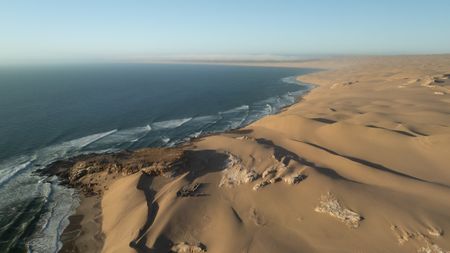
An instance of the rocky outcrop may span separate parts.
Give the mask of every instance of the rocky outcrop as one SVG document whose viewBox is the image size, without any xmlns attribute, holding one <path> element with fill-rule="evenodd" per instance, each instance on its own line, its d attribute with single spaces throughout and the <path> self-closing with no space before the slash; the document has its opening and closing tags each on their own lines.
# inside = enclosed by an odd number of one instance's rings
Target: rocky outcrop
<svg viewBox="0 0 450 253">
<path fill-rule="evenodd" d="M 199 194 L 199 189 L 201 186 L 201 184 L 197 183 L 193 183 L 184 186 L 178 191 L 177 192 L 177 197 L 191 197 L 200 196 L 201 194 L 200 192 Z"/>
<path fill-rule="evenodd" d="M 290 185 L 296 184 L 304 180 L 307 176 L 301 171 L 292 170 L 288 169 L 284 163 L 286 158 L 287 157 L 282 157 L 280 162 L 274 157 L 272 157 L 273 161 L 274 161 L 274 165 L 268 168 L 263 172 L 261 177 L 261 181 L 254 185 L 253 190 L 257 191 L 258 190 L 269 185 L 282 181 Z"/>
<path fill-rule="evenodd" d="M 201 244 L 195 244 L 193 245 L 183 242 L 175 244 L 171 249 L 171 252 L 180 253 L 201 253 L 206 252 L 206 247 L 205 247 Z"/>
<path fill-rule="evenodd" d="M 450 252 L 443 249 L 438 245 L 433 242 L 430 238 L 421 232 L 415 231 L 410 230 L 398 225 L 391 225 L 391 229 L 397 239 L 398 243 L 402 245 L 408 242 L 414 242 L 415 245 L 420 245 L 416 252 L 423 253 L 450 253 Z M 431 228 L 427 230 L 430 235 L 435 237 L 442 236 L 443 232 L 441 229 L 435 228 Z"/>
<path fill-rule="evenodd" d="M 88 195 L 100 193 L 98 185 L 102 183 L 101 179 L 105 178 L 109 175 L 114 176 L 124 176 L 140 172 L 153 176 L 163 175 L 170 177 L 179 171 L 184 170 L 185 158 L 185 152 L 180 148 L 147 148 L 134 151 L 124 151 L 116 153 L 95 154 L 81 155 L 65 160 L 54 162 L 37 173 L 49 176 L 54 175 L 58 176 L 63 184 L 77 188 Z M 95 175 L 97 180 L 92 180 Z"/>
<path fill-rule="evenodd" d="M 434 244 L 429 243 L 424 246 L 418 249 L 418 252 L 421 253 L 449 253 L 450 251 L 447 251 L 443 249 L 439 246 L 435 244 Z"/>
<path fill-rule="evenodd" d="M 242 162 L 239 158 L 229 153 L 228 163 L 227 164 L 227 168 L 223 171 L 223 175 L 218 187 L 233 187 L 242 184 L 248 183 L 254 181 L 259 176 L 255 170 L 247 168 Z"/>
<path fill-rule="evenodd" d="M 331 193 L 327 193 L 326 195 L 322 195 L 321 198 L 320 205 L 315 208 L 315 211 L 321 213 L 326 213 L 336 218 L 340 221 L 344 223 L 351 228 L 359 228 L 359 222 L 363 219 L 359 214 L 344 207 Z"/>
</svg>

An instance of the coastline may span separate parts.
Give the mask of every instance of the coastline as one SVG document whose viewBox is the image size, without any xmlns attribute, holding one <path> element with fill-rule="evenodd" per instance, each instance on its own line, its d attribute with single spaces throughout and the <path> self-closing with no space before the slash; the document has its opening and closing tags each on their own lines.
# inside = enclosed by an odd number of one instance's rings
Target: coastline
<svg viewBox="0 0 450 253">
<path fill-rule="evenodd" d="M 339 242 L 343 237 L 328 235 L 328 243 L 336 247 L 337 252 L 343 252 L 349 242 L 358 249 L 370 249 L 374 252 L 386 248 L 398 252 L 407 252 L 438 247 L 450 248 L 445 231 L 450 231 L 450 224 L 445 221 L 447 216 L 441 213 L 434 215 L 435 210 L 450 193 L 445 189 L 450 183 L 450 172 L 439 169 L 445 161 L 445 151 L 448 147 L 449 129 L 437 125 L 446 123 L 445 118 L 438 116 L 428 119 L 435 123 L 412 121 L 401 114 L 409 115 L 408 108 L 392 106 L 388 100 L 423 101 L 436 107 L 449 102 L 445 98 L 448 94 L 446 76 L 450 71 L 446 66 L 450 61 L 450 56 L 410 57 L 397 57 L 325 60 L 325 63 L 289 63 L 289 67 L 302 67 L 306 64 L 330 68 L 325 71 L 299 76 L 299 80 L 316 85 L 297 101 L 274 115 L 268 115 L 242 128 L 227 132 L 198 137 L 182 148 L 195 153 L 210 150 L 220 153 L 232 154 L 240 158 L 239 164 L 264 168 L 268 166 L 264 158 L 270 154 L 260 148 L 271 150 L 274 161 L 268 163 L 283 164 L 289 170 L 294 170 L 305 177 L 297 188 L 302 187 L 303 192 L 280 186 L 274 181 L 262 186 L 269 196 L 258 197 L 244 185 L 242 190 L 234 188 L 223 193 L 209 185 L 205 191 L 213 196 L 222 195 L 232 203 L 232 210 L 244 221 L 243 210 L 252 210 L 256 216 L 250 217 L 257 227 L 268 226 L 262 217 L 266 216 L 284 223 L 293 218 L 288 211 L 285 218 L 275 218 L 274 210 L 247 206 L 245 202 L 230 197 L 230 191 L 240 191 L 243 197 L 257 206 L 260 198 L 265 202 L 286 191 L 295 191 L 282 198 L 290 201 L 294 196 L 303 198 L 303 206 L 294 205 L 296 212 L 304 213 L 293 220 L 300 219 L 301 226 L 310 228 L 320 224 L 318 229 L 307 231 L 298 231 L 302 240 L 296 244 L 277 237 L 277 245 L 281 243 L 288 253 L 294 248 L 315 251 L 330 251 L 326 248 L 320 248 L 314 243 L 323 239 L 325 227 L 336 234 L 342 233 L 357 240 L 346 238 L 345 243 Z M 157 185 L 155 192 L 165 189 L 158 198 L 160 212 L 165 210 L 169 214 L 158 216 L 162 223 L 153 220 L 148 225 L 157 227 L 149 232 L 130 235 L 131 241 L 158 249 L 167 249 L 167 245 L 161 246 L 157 238 L 165 237 L 167 233 L 174 237 L 183 238 L 182 234 L 166 231 L 161 227 L 171 227 L 171 219 L 180 221 L 180 213 L 167 209 L 179 200 L 166 192 L 177 191 L 182 185 L 200 181 L 215 185 L 221 174 L 215 170 L 209 170 L 210 176 L 201 173 L 191 179 L 181 176 L 166 188 Z M 357 229 L 348 230 L 332 218 L 325 218 L 321 212 L 334 216 L 327 207 L 316 208 L 321 195 L 328 191 L 332 197 L 327 200 L 338 201 L 355 212 L 355 223 L 346 224 Z M 211 231 L 205 231 L 183 239 L 193 248 L 202 237 L 207 241 L 208 252 L 230 252 L 234 245 L 222 245 L 218 239 L 206 236 Z M 396 153 L 421 154 L 422 159 L 417 158 L 410 162 L 400 161 L 388 153 L 390 145 L 396 147 Z M 221 159 L 216 154 L 193 155 L 191 164 L 202 163 L 197 161 L 208 155 L 207 163 Z M 236 228 L 229 228 L 219 221 L 222 226 L 219 230 L 234 231 L 242 236 L 255 233 L 254 227 L 244 232 Z M 413 214 L 407 214 L 392 205 L 396 200 L 413 210 Z M 385 215 L 366 207 L 373 205 L 368 198 L 387 210 Z M 93 216 L 82 200 L 77 215 Z M 113 188 L 124 187 L 119 181 L 129 180 L 136 182 L 137 178 L 130 180 L 127 176 L 114 180 Z M 215 200 L 211 203 L 216 211 L 229 205 Z M 417 169 L 418 166 L 428 166 L 437 175 L 431 175 Z M 106 238 L 119 238 L 113 227 L 106 231 Z M 133 252 L 126 244 L 118 243 L 103 251 L 109 252 L 113 246 Z M 273 230 L 281 233 L 281 237 L 292 238 L 290 234 L 271 224 Z M 139 190 L 130 191 L 130 202 L 134 198 L 143 199 Z M 408 204 L 411 196 L 424 202 L 416 206 Z M 426 140 L 434 144 L 423 150 L 421 144 L 415 144 Z M 378 140 L 373 144 L 360 136 L 375 136 Z M 399 118 L 392 120 L 379 111 L 383 110 Z M 359 151 L 357 146 L 374 146 L 366 152 Z M 264 244 L 268 252 L 273 246 L 257 240 L 256 246 Z M 228 223 L 234 220 L 230 215 L 220 212 Z M 188 231 L 191 223 L 183 219 L 182 223 Z M 108 217 L 123 217 L 109 210 Z M 399 62 L 407 66 L 391 71 Z M 239 244 L 247 242 L 227 234 Z M 118 209 L 127 207 L 127 203 L 116 203 Z M 73 215 L 72 228 L 78 228 L 77 221 Z M 441 98 L 440 103 L 430 103 L 435 98 Z M 146 195 L 149 208 L 153 202 Z M 97 203 L 104 207 L 103 200 L 99 198 Z M 184 207 L 194 208 L 183 200 Z M 434 196 L 426 202 L 423 196 Z M 396 192 L 391 196 L 387 197 L 386 192 Z M 386 148 L 387 152 L 380 152 L 380 147 Z M 97 230 L 102 221 L 97 219 Z M 148 212 L 140 210 L 136 215 Z M 198 205 L 205 206 L 203 199 Z M 370 241 L 375 235 L 377 242 Z M 354 189 L 362 191 L 355 195 Z M 253 157 L 251 162 L 245 157 Z M 380 100 L 379 104 L 370 102 Z M 165 208 L 165 203 L 172 203 Z M 189 217 L 196 217 L 188 212 Z M 294 158 L 300 155 L 305 158 Z M 256 171 L 264 175 L 263 171 Z"/>
<path fill-rule="evenodd" d="M 85 191 L 83 183 L 79 184 L 75 183 L 69 187 L 75 188 L 78 191 L 79 203 L 73 214 L 68 217 L 69 221 L 69 225 L 64 230 L 60 237 L 63 245 L 58 252 L 64 253 L 93 252 L 101 252 L 104 242 L 105 235 L 102 232 L 102 210 L 101 206 L 102 196 L 101 192 L 92 195 L 92 190 Z M 258 121 L 267 116 L 282 113 L 290 107 L 298 103 L 310 92 L 318 85 L 298 81 L 300 77 L 306 74 L 302 74 L 294 77 L 298 85 L 306 86 L 308 88 L 298 96 L 292 104 L 281 107 L 277 112 L 262 117 L 251 123 Z M 234 129 L 229 129 L 223 132 L 205 133 L 182 142 L 176 145 L 175 148 L 183 148 L 187 146 L 192 146 L 197 140 L 211 136 L 227 133 L 238 132 L 247 126 L 241 126 Z M 100 188 L 108 189 L 110 185 L 115 182 L 117 178 L 108 179 L 101 183 Z M 44 175 L 54 175 L 54 172 L 45 171 L 49 168 L 43 168 Z M 67 176 L 57 176 L 64 181 L 68 179 Z M 102 155 L 94 153 L 88 155 L 88 157 Z M 132 152 L 149 149 L 147 148 L 141 148 Z M 81 155 L 80 161 L 85 160 L 84 155 Z M 241 66 L 235 63 L 229 65 Z M 54 166 L 51 163 L 48 167 Z M 117 153 L 123 152 L 119 150 Z M 74 160 L 78 160 L 77 156 Z M 63 162 L 66 160 L 60 160 Z M 269 65 L 268 67 L 273 67 Z"/>
<path fill-rule="evenodd" d="M 63 245 L 59 252 L 63 253 L 74 252 L 100 252 L 102 248 L 104 239 L 101 228 L 102 221 L 101 220 L 101 196 L 92 196 L 88 197 L 83 194 L 79 194 L 80 204 L 76 209 L 74 214 L 69 217 L 69 225 L 66 227 L 61 235 L 61 241 Z"/>
<path fill-rule="evenodd" d="M 74 189 L 60 185 L 56 177 L 44 178 L 34 173 L 53 161 L 90 153 L 112 152 L 149 146 L 170 146 L 192 136 L 197 136 L 201 131 L 206 132 L 223 131 L 251 121 L 294 101 L 294 98 L 303 87 L 285 82 L 283 78 L 303 73 L 308 70 L 273 68 L 255 68 L 216 66 L 187 66 L 140 65 L 136 67 L 111 66 L 107 64 L 98 67 L 107 70 L 108 74 L 88 65 L 82 65 L 79 70 L 83 73 L 87 71 L 98 77 L 82 81 L 62 74 L 61 78 L 69 82 L 77 80 L 83 85 L 77 85 L 88 96 L 76 97 L 77 92 L 69 92 L 65 95 L 74 99 L 74 103 L 64 103 L 60 106 L 49 106 L 48 115 L 53 114 L 50 118 L 45 117 L 33 123 L 21 124 L 25 128 L 17 128 L 12 124 L 7 124 L 5 129 L 19 135 L 22 130 L 32 128 L 28 133 L 33 138 L 26 138 L 38 146 L 29 145 L 12 135 L 6 140 L 12 145 L 3 145 L 3 157 L 0 165 L 2 201 L 2 217 L 16 217 L 21 219 L 13 223 L 4 218 L 6 225 L 14 231 L 16 226 L 25 228 L 14 233 L 5 233 L 0 248 L 8 250 L 14 243 L 25 250 L 55 252 L 62 246 L 58 238 L 68 223 L 67 217 L 72 214 L 78 204 Z M 139 80 L 159 83 L 152 73 L 157 73 L 167 82 L 172 78 L 164 74 L 178 70 L 180 75 L 173 76 L 174 86 L 179 87 L 179 92 L 171 92 L 162 88 L 158 90 L 167 95 L 159 95 L 144 89 L 132 96 L 122 97 L 129 92 L 140 90 L 121 85 L 115 75 L 119 76 L 130 69 L 134 69 Z M 11 86 L 29 71 L 35 70 L 17 69 L 10 81 L 5 83 Z M 113 89 L 92 91 L 91 86 L 111 85 L 110 80 L 118 84 L 119 90 Z M 26 108 L 34 99 L 23 101 L 10 97 L 16 104 L 11 107 Z M 15 114 L 25 123 L 38 114 L 22 114 L 19 109 Z M 30 95 L 44 104 L 56 103 L 54 99 L 39 99 L 38 93 L 34 95 Z M 186 103 L 181 97 L 189 97 L 189 93 L 200 98 L 192 103 Z M 107 94 L 121 96 L 124 103 L 109 99 Z M 37 75 L 32 83 L 43 84 L 47 83 Z M 47 91 L 59 90 L 58 82 L 53 82 L 55 87 L 47 87 Z M 69 72 L 75 70 L 72 65 L 62 67 Z M 97 108 L 98 94 L 104 102 Z M 174 110 L 165 110 L 165 106 L 157 107 L 166 103 Z M 93 121 L 85 118 L 87 114 L 95 115 Z M 49 72 L 62 73 L 55 68 L 48 68 Z M 59 131 L 51 131 L 46 125 L 51 125 Z M 144 99 L 155 95 L 158 99 Z M 226 83 L 235 84 L 229 87 L 222 85 Z M 28 217 L 34 217 L 34 221 L 30 223 Z M 60 79 L 51 73 L 50 78 Z M 27 145 L 28 151 L 20 152 Z M 32 209 L 26 206 L 26 202 L 32 205 Z M 78 112 L 73 114 L 64 109 Z M 31 90 L 33 86 L 23 85 Z M 76 104 L 90 110 L 79 108 Z M 116 120 L 118 124 L 109 123 Z M 207 88 L 202 86 L 208 82 Z M 50 123 L 57 120 L 58 124 Z M 38 145 L 42 141 L 46 142 Z"/>
</svg>

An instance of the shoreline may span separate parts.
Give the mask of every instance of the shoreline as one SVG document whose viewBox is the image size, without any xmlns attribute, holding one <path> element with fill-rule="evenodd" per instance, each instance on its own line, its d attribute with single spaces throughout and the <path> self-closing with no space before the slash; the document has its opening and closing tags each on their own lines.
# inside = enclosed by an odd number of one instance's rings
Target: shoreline
<svg viewBox="0 0 450 253">
<path fill-rule="evenodd" d="M 316 63 L 304 63 L 329 69 L 300 76 L 297 80 L 317 85 L 293 104 L 272 115 L 268 115 L 244 127 L 227 132 L 198 137 L 182 148 L 188 152 L 186 167 L 176 176 L 163 176 L 162 172 L 120 177 L 105 192 L 107 197 L 101 200 L 105 224 L 105 253 L 115 249 L 124 252 L 134 252 L 129 243 L 137 250 L 154 250 L 161 252 L 182 247 L 201 252 L 236 252 L 243 247 L 263 252 L 285 251 L 329 252 L 331 247 L 336 252 L 346 252 L 349 244 L 355 249 L 371 252 L 442 252 L 450 248 L 448 215 L 439 211 L 447 209 L 446 199 L 450 198 L 450 174 L 445 167 L 450 138 L 449 122 L 445 110 L 450 90 L 448 85 L 450 55 L 426 57 L 378 57 L 370 59 L 334 59 Z M 226 178 L 226 172 L 236 170 L 256 173 L 256 178 Z M 163 166 L 168 173 L 174 166 Z M 397 159 L 405 156 L 411 157 L 408 161 Z M 410 116 L 418 114 L 427 116 L 419 118 Z M 275 171 L 267 172 L 269 167 L 276 167 Z M 125 230 L 130 232 L 125 236 L 120 232 Z M 287 207 L 280 212 L 279 205 Z"/>
<path fill-rule="evenodd" d="M 66 253 L 73 252 L 100 252 L 102 248 L 104 239 L 101 228 L 102 221 L 101 220 L 101 196 L 93 196 L 87 197 L 80 193 L 79 198 L 80 205 L 76 209 L 74 214 L 69 217 L 69 225 L 64 230 L 60 237 L 61 238 L 62 246 L 58 252 Z"/>
<path fill-rule="evenodd" d="M 2 163 L 2 167 L 13 169 L 2 171 L 8 173 L 8 184 L 27 180 L 28 176 L 36 180 L 36 184 L 31 185 L 38 191 L 27 191 L 21 196 L 36 195 L 43 196 L 47 201 L 42 213 L 40 221 L 50 224 L 44 227 L 29 225 L 33 230 L 32 235 L 25 237 L 19 241 L 29 242 L 26 246 L 33 250 L 48 246 L 48 251 L 54 251 L 61 246 L 61 243 L 42 243 L 42 240 L 47 239 L 52 242 L 58 242 L 54 238 L 60 235 L 68 223 L 67 218 L 78 204 L 65 195 L 72 195 L 74 190 L 64 187 L 56 183 L 59 180 L 45 180 L 41 177 L 35 175 L 34 171 L 41 169 L 54 160 L 60 160 L 75 156 L 82 153 L 115 151 L 122 147 L 135 147 L 154 141 L 155 145 L 172 144 L 191 135 L 195 136 L 199 133 L 196 129 L 207 131 L 229 129 L 230 124 L 234 128 L 246 118 L 245 124 L 271 111 L 275 112 L 282 106 L 292 102 L 305 87 L 289 84 L 290 78 L 284 81 L 280 78 L 303 73 L 302 70 L 289 70 L 275 69 L 271 70 L 266 74 L 265 68 L 260 70 L 240 68 L 229 68 L 243 73 L 247 77 L 242 79 L 244 83 L 248 80 L 251 84 L 242 87 L 238 85 L 230 90 L 249 91 L 248 96 L 236 94 L 229 103 L 208 108 L 204 110 L 200 107 L 193 105 L 200 112 L 198 116 L 189 117 L 190 112 L 176 112 L 168 114 L 164 117 L 158 117 L 148 122 L 144 118 L 143 125 L 136 123 L 137 127 L 129 126 L 126 119 L 123 128 L 114 126 L 110 130 L 107 123 L 102 125 L 106 128 L 79 129 L 64 131 L 48 143 L 38 148 L 31 148 L 21 157 L 11 156 L 8 162 Z M 3 191 L 12 195 L 26 187 L 2 187 Z M 226 101 L 229 88 L 223 87 L 224 94 L 218 93 L 216 97 L 221 97 Z M 241 76 L 232 74 L 222 82 L 227 84 L 227 80 L 239 80 Z M 254 90 L 262 79 L 264 91 Z M 201 98 L 205 101 L 213 101 L 206 95 Z M 34 135 L 37 139 L 46 137 L 44 135 Z M 1 203 L 8 203 L 11 198 L 7 198 Z M 179 117 L 179 114 L 188 114 L 188 117 Z M 208 68 L 201 67 L 202 71 L 208 71 Z M 130 113 L 128 118 L 137 118 Z M 217 84 L 221 86 L 222 80 L 218 80 Z M 179 104 L 183 105 L 183 101 L 178 100 Z M 72 116 L 65 114 L 69 120 Z M 35 216 L 30 212 L 26 211 L 31 216 Z M 164 97 L 160 101 L 167 101 Z M 228 72 L 228 67 L 223 69 Z M 61 122 L 66 117 L 61 117 Z M 217 68 L 219 72 L 223 68 Z M 24 218 L 23 223 L 28 222 Z M 151 128 L 156 131 L 150 132 Z M 192 81 L 198 79 L 193 77 Z M 53 131 L 51 135 L 57 134 Z M 147 110 L 143 106 L 143 111 Z M 180 129 L 170 130 L 174 128 Z"/>
<path fill-rule="evenodd" d="M 58 252 L 64 253 L 83 252 L 100 252 L 104 243 L 104 235 L 101 230 L 102 226 L 101 221 L 102 214 L 101 209 L 102 194 L 93 195 L 89 192 L 82 191 L 84 186 L 66 185 L 68 187 L 76 189 L 79 200 L 79 204 L 72 215 L 68 217 L 69 221 L 69 225 L 64 229 L 60 237 L 63 245 Z M 319 86 L 313 84 L 299 81 L 300 77 L 307 74 L 294 76 L 296 84 L 307 87 L 303 93 L 296 97 L 294 103 L 282 107 L 275 113 L 266 115 L 244 126 L 220 132 L 205 133 L 181 142 L 175 145 L 174 148 L 183 148 L 187 146 L 192 146 L 196 141 L 207 137 L 216 135 L 236 132 L 260 120 L 265 117 L 282 113 L 290 107 L 298 103 L 314 89 Z M 92 153 L 87 155 L 88 157 L 102 155 L 102 153 Z M 102 187 L 107 187 L 113 182 L 106 182 Z M 140 148 L 131 152 L 148 149 L 149 148 Z M 107 154 L 116 154 L 123 151 L 118 151 Z M 60 179 L 67 180 L 67 178 L 58 176 Z M 59 162 L 67 160 L 67 159 L 55 161 Z M 74 157 L 76 161 L 79 157 Z M 316 70 L 320 72 L 325 70 Z M 43 171 L 47 170 L 44 167 Z M 160 147 L 156 147 L 158 150 Z"/>
<path fill-rule="evenodd" d="M 177 161 L 180 157 L 180 152 L 187 143 L 183 143 L 176 147 L 172 148 L 143 148 L 131 151 L 122 150 L 122 151 L 106 153 L 95 153 L 85 154 L 63 160 L 59 160 L 50 164 L 45 168 L 36 172 L 43 177 L 57 176 L 64 187 L 72 188 L 76 190 L 79 200 L 79 204 L 72 215 L 68 217 L 69 223 L 60 236 L 62 246 L 58 252 L 100 252 L 104 242 L 104 235 L 102 231 L 102 212 L 101 203 L 104 192 L 108 190 L 109 186 L 119 179 L 129 175 L 136 174 L 143 171 L 158 170 L 160 163 L 166 163 L 170 164 Z M 88 166 L 86 170 L 84 166 Z"/>
</svg>

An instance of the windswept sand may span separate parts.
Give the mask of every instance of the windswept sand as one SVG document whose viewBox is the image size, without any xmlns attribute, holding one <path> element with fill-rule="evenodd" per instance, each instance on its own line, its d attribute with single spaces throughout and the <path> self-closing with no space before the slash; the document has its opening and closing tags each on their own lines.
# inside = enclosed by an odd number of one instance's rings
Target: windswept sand
<svg viewBox="0 0 450 253">
<path fill-rule="evenodd" d="M 187 147 L 189 151 L 188 172 L 171 178 L 138 173 L 118 179 L 111 184 L 101 200 L 104 241 L 103 252 L 213 252 L 217 253 L 266 252 L 449 252 L 450 245 L 450 55 L 330 59 L 298 63 L 279 63 L 274 65 L 323 68 L 327 70 L 303 76 L 299 80 L 318 86 L 296 104 L 276 115 L 266 117 L 241 130 L 205 137 L 197 140 Z"/>
</svg>

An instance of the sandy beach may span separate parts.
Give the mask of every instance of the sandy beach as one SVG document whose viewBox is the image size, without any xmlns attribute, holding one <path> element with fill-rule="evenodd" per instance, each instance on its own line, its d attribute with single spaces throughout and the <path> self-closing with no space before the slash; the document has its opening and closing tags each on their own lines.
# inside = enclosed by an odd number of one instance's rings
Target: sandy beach
<svg viewBox="0 0 450 253">
<path fill-rule="evenodd" d="M 68 229 L 81 235 L 66 243 L 63 252 L 166 252 L 211 252 L 215 253 L 258 252 L 450 252 L 450 82 L 450 55 L 425 56 L 348 57 L 296 62 L 251 63 L 248 65 L 319 68 L 323 71 L 300 76 L 299 80 L 317 86 L 296 103 L 277 114 L 265 117 L 239 130 L 202 137 L 176 149 L 158 151 L 166 154 L 163 162 L 156 160 L 142 162 L 147 158 L 131 158 L 138 165 L 133 170 L 123 171 L 100 170 L 77 176 L 77 181 L 98 195 L 83 200 L 77 212 L 79 226 Z M 80 159 L 68 167 L 79 171 L 86 167 Z"/>
</svg>

